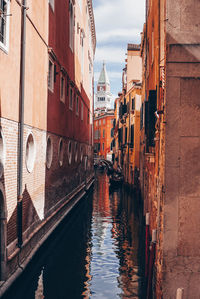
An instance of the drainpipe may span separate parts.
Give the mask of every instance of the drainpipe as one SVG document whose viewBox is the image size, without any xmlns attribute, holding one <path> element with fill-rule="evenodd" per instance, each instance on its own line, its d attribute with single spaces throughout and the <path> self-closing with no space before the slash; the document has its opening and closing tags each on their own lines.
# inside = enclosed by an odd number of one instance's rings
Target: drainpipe
<svg viewBox="0 0 200 299">
<path fill-rule="evenodd" d="M 19 105 L 19 137 L 18 143 L 19 141 L 18 156 L 18 186 L 17 207 L 17 229 L 18 247 L 21 248 L 23 243 L 22 232 L 22 204 L 23 194 L 22 196 L 23 190 L 23 149 L 24 127 L 24 103 L 25 81 L 25 55 L 26 33 L 26 11 L 27 9 L 26 4 L 26 0 L 23 0 L 23 3 L 21 8 L 22 12 L 21 27 L 21 53 L 20 74 L 20 84 Z"/>
</svg>

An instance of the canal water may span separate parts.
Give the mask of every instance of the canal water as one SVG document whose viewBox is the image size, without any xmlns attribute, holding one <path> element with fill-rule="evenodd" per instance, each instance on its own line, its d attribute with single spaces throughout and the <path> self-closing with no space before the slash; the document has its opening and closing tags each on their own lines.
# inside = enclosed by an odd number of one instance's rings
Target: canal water
<svg viewBox="0 0 200 299">
<path fill-rule="evenodd" d="M 139 201 L 134 194 L 123 189 L 113 190 L 109 190 L 109 182 L 108 177 L 104 174 L 97 174 L 96 177 L 93 191 L 84 199 L 78 205 L 72 213 L 68 215 L 60 227 L 37 254 L 34 259 L 20 278 L 9 292 L 3 299 L 40 299 L 44 298 L 49 299 L 67 299 L 90 298 L 104 299 L 108 298 L 112 299 L 119 298 L 144 298 L 143 259 L 143 247 L 142 218 L 139 206 Z"/>
</svg>

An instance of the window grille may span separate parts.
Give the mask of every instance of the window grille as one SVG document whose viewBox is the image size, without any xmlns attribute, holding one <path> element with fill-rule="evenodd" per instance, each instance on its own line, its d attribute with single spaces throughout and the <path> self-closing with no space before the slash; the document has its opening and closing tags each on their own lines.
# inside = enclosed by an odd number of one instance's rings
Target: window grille
<svg viewBox="0 0 200 299">
<path fill-rule="evenodd" d="M 0 0 L 0 45 L 4 50 L 8 50 L 8 46 L 9 30 L 9 14 L 10 0 Z"/>
</svg>

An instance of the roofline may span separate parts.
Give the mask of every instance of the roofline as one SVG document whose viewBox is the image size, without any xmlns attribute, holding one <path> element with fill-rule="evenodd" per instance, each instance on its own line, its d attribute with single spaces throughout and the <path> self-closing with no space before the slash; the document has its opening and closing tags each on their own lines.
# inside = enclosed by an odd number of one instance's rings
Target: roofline
<svg viewBox="0 0 200 299">
<path fill-rule="evenodd" d="M 139 44 L 131 44 L 129 43 L 127 47 L 127 50 L 130 51 L 140 51 L 141 45 Z"/>
<path fill-rule="evenodd" d="M 95 54 L 96 46 L 96 34 L 95 25 L 94 16 L 93 7 L 92 0 L 87 0 L 88 7 L 89 9 L 89 13 L 91 25 L 92 36 L 93 46 L 93 50 Z"/>
<path fill-rule="evenodd" d="M 114 111 L 114 109 L 112 113 L 106 113 L 102 115 L 100 115 L 96 117 L 94 117 L 94 121 L 97 120 L 107 117 L 111 116 L 115 116 Z"/>
</svg>

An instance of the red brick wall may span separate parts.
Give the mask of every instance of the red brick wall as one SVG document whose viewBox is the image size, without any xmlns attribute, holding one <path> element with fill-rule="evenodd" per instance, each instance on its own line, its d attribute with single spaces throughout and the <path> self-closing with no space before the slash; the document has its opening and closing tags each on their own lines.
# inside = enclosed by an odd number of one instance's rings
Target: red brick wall
<svg viewBox="0 0 200 299">
<path fill-rule="evenodd" d="M 92 175 L 93 171 L 93 163 L 91 163 L 92 155 L 92 147 L 78 141 L 77 145 L 78 151 L 77 160 L 75 163 L 75 141 L 65 137 L 53 134 L 48 134 L 51 138 L 53 146 L 53 157 L 50 169 L 46 168 L 46 150 L 47 132 L 28 127 L 26 125 L 24 139 L 24 156 L 23 179 L 23 232 L 27 230 L 32 231 L 38 223 L 44 219 L 62 202 L 65 197 L 77 187 L 80 183 L 85 182 L 86 177 Z M 3 137 L 5 145 L 6 155 L 4 170 L 4 174 L 0 180 L 4 186 L 8 213 L 8 230 L 7 243 L 9 244 L 16 240 L 17 234 L 16 224 L 17 222 L 17 162 L 17 130 L 18 126 L 16 122 L 8 121 L 10 120 L 1 119 Z M 34 167 L 32 172 L 28 172 L 25 161 L 26 145 L 26 140 L 30 131 L 33 135 L 36 149 Z M 63 165 L 59 166 L 59 142 L 61 137 L 63 138 L 64 152 Z M 70 140 L 72 144 L 72 156 L 71 165 L 69 165 L 68 144 Z M 88 166 L 85 171 L 85 161 L 86 155 L 88 158 Z M 83 158 L 81 163 L 81 154 L 80 150 L 82 146 L 83 152 Z"/>
</svg>

